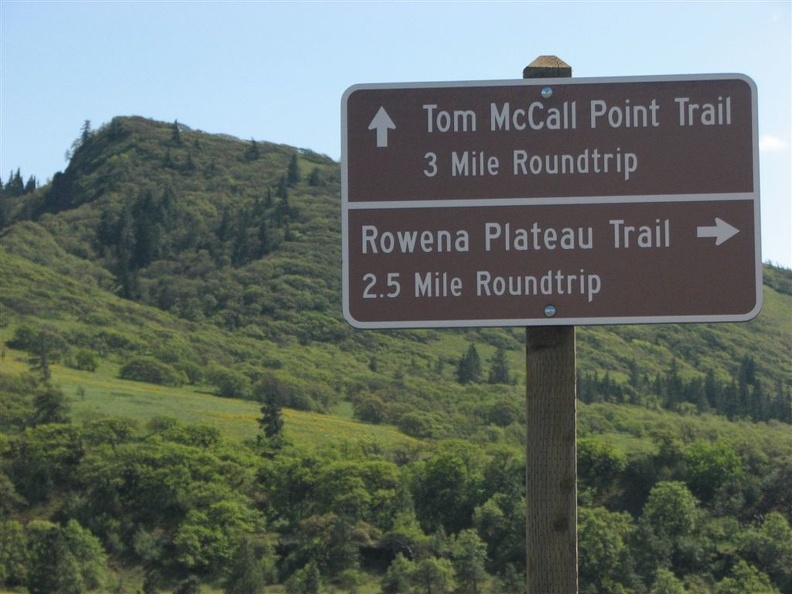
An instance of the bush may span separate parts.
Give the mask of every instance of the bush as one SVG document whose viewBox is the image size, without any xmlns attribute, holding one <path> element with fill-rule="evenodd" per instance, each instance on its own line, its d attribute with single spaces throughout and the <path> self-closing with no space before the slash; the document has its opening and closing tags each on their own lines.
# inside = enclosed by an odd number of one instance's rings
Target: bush
<svg viewBox="0 0 792 594">
<path fill-rule="evenodd" d="M 119 373 L 119 378 L 130 380 L 169 386 L 182 386 L 185 382 L 185 378 L 184 374 L 179 372 L 169 365 L 155 359 L 148 357 L 135 357 L 126 363 L 121 369 Z"/>
<path fill-rule="evenodd" d="M 231 398 L 249 398 L 251 394 L 251 382 L 247 376 L 239 372 L 229 369 L 214 367 L 209 371 L 207 379 L 209 383 L 217 388 L 217 395 L 222 397 Z"/>
<path fill-rule="evenodd" d="M 401 432 L 409 436 L 419 439 L 424 439 L 431 438 L 434 432 L 434 422 L 430 415 L 420 412 L 412 412 L 404 415 L 398 420 L 397 425 Z"/>
<path fill-rule="evenodd" d="M 73 361 L 71 361 L 73 368 L 80 370 L 94 372 L 98 366 L 98 359 L 94 353 L 88 350 L 80 349 L 75 355 Z"/>
<path fill-rule="evenodd" d="M 30 352 L 33 351 L 38 331 L 28 326 L 22 326 L 16 328 L 12 339 L 7 341 L 6 344 L 10 347 L 16 349 Z"/>
<path fill-rule="evenodd" d="M 387 404 L 381 398 L 371 395 L 365 397 L 354 404 L 354 416 L 361 421 L 374 424 L 379 424 L 385 422 L 387 415 Z"/>
</svg>

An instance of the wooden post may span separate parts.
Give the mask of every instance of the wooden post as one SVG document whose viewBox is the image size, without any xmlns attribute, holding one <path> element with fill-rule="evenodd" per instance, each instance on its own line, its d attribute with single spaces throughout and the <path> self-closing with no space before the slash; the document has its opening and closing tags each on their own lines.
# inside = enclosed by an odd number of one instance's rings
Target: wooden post
<svg viewBox="0 0 792 594">
<path fill-rule="evenodd" d="M 578 593 L 577 552 L 576 385 L 575 326 L 526 327 L 526 524 L 527 586 L 528 594 L 574 594 Z M 571 77 L 571 67 L 554 56 L 541 56 L 524 69 L 523 78 Z"/>
</svg>

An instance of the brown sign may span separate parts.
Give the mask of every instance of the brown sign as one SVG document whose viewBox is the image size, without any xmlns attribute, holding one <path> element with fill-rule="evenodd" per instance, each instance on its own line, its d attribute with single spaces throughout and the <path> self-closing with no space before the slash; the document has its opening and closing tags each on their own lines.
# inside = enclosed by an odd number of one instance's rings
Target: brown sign
<svg viewBox="0 0 792 594">
<path fill-rule="evenodd" d="M 755 86 L 746 76 L 711 75 L 700 77 L 540 80 L 412 85 L 371 85 L 351 87 L 343 97 L 343 206 L 344 306 L 346 319 L 355 326 L 372 328 L 507 325 L 639 323 L 690 321 L 735 321 L 753 318 L 761 308 L 761 261 L 759 252 L 758 177 Z"/>
</svg>

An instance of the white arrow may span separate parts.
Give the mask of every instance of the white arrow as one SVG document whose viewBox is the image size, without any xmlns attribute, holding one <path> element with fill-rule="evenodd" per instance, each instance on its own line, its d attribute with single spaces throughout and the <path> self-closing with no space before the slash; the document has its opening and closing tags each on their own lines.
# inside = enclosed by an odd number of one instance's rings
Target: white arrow
<svg viewBox="0 0 792 594">
<path fill-rule="evenodd" d="M 383 106 L 380 108 L 368 127 L 369 130 L 376 129 L 377 133 L 377 147 L 388 147 L 388 129 L 395 129 L 395 125 Z"/>
<path fill-rule="evenodd" d="M 697 227 L 697 238 L 716 238 L 715 245 L 718 246 L 728 240 L 740 231 L 716 216 L 714 226 L 701 226 Z"/>
</svg>

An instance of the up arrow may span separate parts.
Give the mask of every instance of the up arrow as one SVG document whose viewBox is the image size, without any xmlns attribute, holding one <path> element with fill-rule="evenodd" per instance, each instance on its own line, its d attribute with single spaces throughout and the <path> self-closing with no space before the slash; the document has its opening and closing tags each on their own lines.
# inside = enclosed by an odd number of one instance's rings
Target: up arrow
<svg viewBox="0 0 792 594">
<path fill-rule="evenodd" d="M 697 238 L 716 238 L 715 245 L 718 246 L 728 240 L 740 231 L 716 216 L 714 226 L 701 226 L 697 227 Z"/>
<path fill-rule="evenodd" d="M 369 130 L 376 129 L 377 147 L 388 147 L 388 129 L 395 129 L 395 125 L 383 106 L 380 108 L 368 127 Z"/>
</svg>

